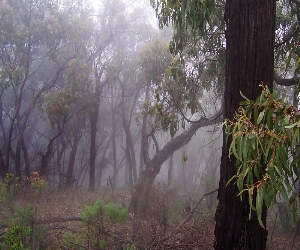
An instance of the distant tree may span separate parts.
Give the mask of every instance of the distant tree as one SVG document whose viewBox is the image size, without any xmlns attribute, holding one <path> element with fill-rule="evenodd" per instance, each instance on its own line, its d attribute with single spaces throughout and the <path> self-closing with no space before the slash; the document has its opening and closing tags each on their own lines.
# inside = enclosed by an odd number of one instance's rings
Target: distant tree
<svg viewBox="0 0 300 250">
<path fill-rule="evenodd" d="M 16 1 L 2 1 L 0 9 L 1 13 L 1 36 L 0 34 L 1 50 L 0 54 L 1 60 L 0 64 L 1 70 L 1 124 L 3 141 L 1 139 L 1 176 L 4 176 L 6 172 L 11 171 L 15 172 L 17 176 L 21 176 L 23 161 L 25 161 L 25 172 L 29 173 L 29 149 L 30 141 L 24 141 L 26 135 L 32 125 L 37 126 L 31 122 L 33 112 L 42 99 L 43 95 L 55 86 L 68 66 L 68 64 L 82 48 L 82 43 L 78 40 L 74 40 L 85 36 L 88 32 L 86 20 L 76 23 L 79 19 L 77 14 L 68 12 L 59 5 L 57 1 Z M 73 25 L 80 27 L 84 26 L 81 33 L 75 30 Z M 74 22 L 66 22 L 66 20 L 73 20 Z M 28 136 L 29 140 L 34 138 Z"/>
</svg>

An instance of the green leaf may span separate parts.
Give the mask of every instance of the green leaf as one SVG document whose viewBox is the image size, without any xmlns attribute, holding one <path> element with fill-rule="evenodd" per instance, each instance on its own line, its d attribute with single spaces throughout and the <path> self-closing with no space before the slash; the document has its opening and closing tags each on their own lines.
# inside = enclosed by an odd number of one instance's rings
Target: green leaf
<svg viewBox="0 0 300 250">
<path fill-rule="evenodd" d="M 272 137 L 271 137 L 267 145 L 264 156 L 265 156 L 265 160 L 264 158 L 265 163 L 269 162 L 269 152 L 273 145 L 274 138 Z M 272 149 L 271 152 L 272 154 Z"/>
<path fill-rule="evenodd" d="M 239 159 L 240 159 L 238 154 L 237 153 L 235 142 L 235 137 L 232 141 L 231 145 L 230 143 L 229 153 L 229 157 L 232 152 L 236 158 Z"/>
<path fill-rule="evenodd" d="M 182 162 L 185 163 L 187 162 L 188 158 L 187 154 L 185 152 L 182 156 Z"/>
<path fill-rule="evenodd" d="M 264 199 L 265 204 L 268 208 L 271 204 L 272 202 L 273 201 L 271 197 L 273 196 L 267 192 L 265 192 Z"/>
<path fill-rule="evenodd" d="M 250 102 L 250 101 L 246 96 L 245 97 L 241 91 L 240 90 L 240 94 L 249 104 Z"/>
<path fill-rule="evenodd" d="M 241 191 L 243 190 L 244 180 L 242 176 L 239 176 L 237 182 L 237 186 L 240 192 Z"/>
<path fill-rule="evenodd" d="M 284 199 L 284 201 L 287 207 L 289 204 L 289 200 L 288 195 L 284 186 L 282 185 L 280 185 L 279 190 L 280 193 Z"/>
<path fill-rule="evenodd" d="M 264 110 L 261 112 L 260 113 L 257 119 L 256 123 L 257 125 L 261 123 L 262 119 L 263 119 L 265 114 L 265 110 Z"/>
<path fill-rule="evenodd" d="M 256 210 L 258 218 L 259 223 L 264 229 L 264 225 L 263 225 L 261 216 L 262 212 L 263 200 L 262 191 L 260 188 L 257 193 L 256 200 Z"/>
<path fill-rule="evenodd" d="M 240 104 L 241 106 L 245 106 L 249 105 L 249 101 L 245 100 L 246 101 L 241 101 Z"/>
<path fill-rule="evenodd" d="M 253 175 L 252 171 L 248 171 L 247 180 L 247 184 L 253 184 Z M 250 169 L 249 167 L 248 170 Z"/>
<path fill-rule="evenodd" d="M 297 123 L 294 123 L 290 125 L 287 125 L 283 128 L 287 129 L 290 129 L 298 125 Z"/>
<path fill-rule="evenodd" d="M 256 164 L 254 167 L 254 173 L 256 178 L 259 179 L 261 178 L 258 166 Z"/>
<path fill-rule="evenodd" d="M 255 150 L 256 148 L 256 142 L 253 138 L 251 141 L 251 143 L 252 149 Z"/>
<path fill-rule="evenodd" d="M 241 144 L 243 145 L 243 160 L 246 162 L 248 154 L 248 144 L 246 143 Z"/>
<path fill-rule="evenodd" d="M 278 91 L 277 90 L 273 91 L 273 93 L 271 95 L 271 96 L 273 99 L 277 99 L 278 97 Z"/>
</svg>

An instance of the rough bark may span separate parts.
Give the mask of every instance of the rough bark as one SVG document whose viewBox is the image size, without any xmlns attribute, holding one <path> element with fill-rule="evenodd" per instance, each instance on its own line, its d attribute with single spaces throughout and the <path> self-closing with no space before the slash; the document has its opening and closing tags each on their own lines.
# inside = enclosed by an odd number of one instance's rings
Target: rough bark
<svg viewBox="0 0 300 250">
<path fill-rule="evenodd" d="M 226 5 L 225 16 L 227 28 L 226 35 L 226 80 L 224 96 L 225 100 L 224 113 L 226 118 L 232 119 L 235 112 L 238 108 L 241 100 L 240 91 L 250 99 L 255 99 L 260 95 L 262 88 L 258 86 L 261 84 L 267 85 L 272 91 L 274 67 L 274 47 L 276 0 L 227 0 Z M 264 228 L 260 226 L 254 212 L 252 216 L 249 221 L 249 204 L 246 194 L 242 200 L 237 196 L 238 192 L 237 187 L 232 183 L 227 185 L 229 179 L 236 174 L 236 169 L 234 160 L 228 158 L 228 148 L 230 141 L 226 141 L 225 134 L 223 138 L 224 142 L 222 153 L 219 189 L 218 195 L 219 203 L 216 213 L 215 241 L 215 249 L 266 249 L 267 232 Z M 266 224 L 266 208 L 262 215 L 263 224 Z"/>
</svg>

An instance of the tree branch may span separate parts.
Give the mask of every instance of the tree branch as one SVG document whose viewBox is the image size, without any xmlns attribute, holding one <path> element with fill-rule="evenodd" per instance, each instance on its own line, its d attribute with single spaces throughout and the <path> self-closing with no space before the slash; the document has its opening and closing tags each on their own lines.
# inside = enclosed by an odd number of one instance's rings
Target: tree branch
<svg viewBox="0 0 300 250">
<path fill-rule="evenodd" d="M 300 79 L 295 77 L 293 78 L 286 79 L 278 75 L 277 72 L 276 73 L 274 69 L 274 80 L 277 85 L 284 86 L 294 86 L 299 84 L 300 83 Z"/>
<path fill-rule="evenodd" d="M 151 160 L 145 161 L 146 166 L 146 170 L 144 171 L 142 176 L 146 178 L 152 174 L 148 172 L 154 172 L 154 174 L 158 174 L 160 170 L 162 164 L 176 151 L 188 143 L 195 134 L 199 128 L 204 127 L 218 123 L 223 121 L 223 108 L 220 111 L 210 118 L 204 117 L 201 118 L 198 123 L 193 123 L 188 130 L 182 133 L 170 141 L 160 150 L 159 150 Z M 143 148 L 146 152 L 147 157 L 149 159 L 148 148 Z M 148 146 L 144 145 L 146 147 Z"/>
</svg>

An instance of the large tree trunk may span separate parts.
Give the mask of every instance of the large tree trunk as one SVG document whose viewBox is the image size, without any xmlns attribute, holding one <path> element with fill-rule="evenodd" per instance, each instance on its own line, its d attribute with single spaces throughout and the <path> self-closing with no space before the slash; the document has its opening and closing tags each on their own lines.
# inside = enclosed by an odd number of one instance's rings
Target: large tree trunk
<svg viewBox="0 0 300 250">
<path fill-rule="evenodd" d="M 241 100 L 240 91 L 250 99 L 255 99 L 261 94 L 262 88 L 258 86 L 261 84 L 267 85 L 272 91 L 273 80 L 274 60 L 274 47 L 276 0 L 227 0 L 226 4 L 225 17 L 227 26 L 226 37 L 226 73 L 225 96 L 225 118 L 232 119 L 235 112 L 238 108 Z M 236 174 L 236 169 L 234 160 L 228 158 L 228 148 L 230 141 L 226 141 L 225 134 L 223 138 L 224 142 L 222 153 L 220 176 L 219 191 L 218 195 L 219 203 L 216 214 L 216 221 L 215 234 L 216 238 L 215 249 L 266 249 L 267 231 L 259 225 L 257 218 L 254 211 L 249 221 L 249 203 L 246 194 L 241 202 L 241 198 L 237 197 L 238 191 L 236 185 L 232 183 L 226 186 L 229 179 Z M 262 215 L 262 221 L 266 225 L 266 208 Z"/>
</svg>

